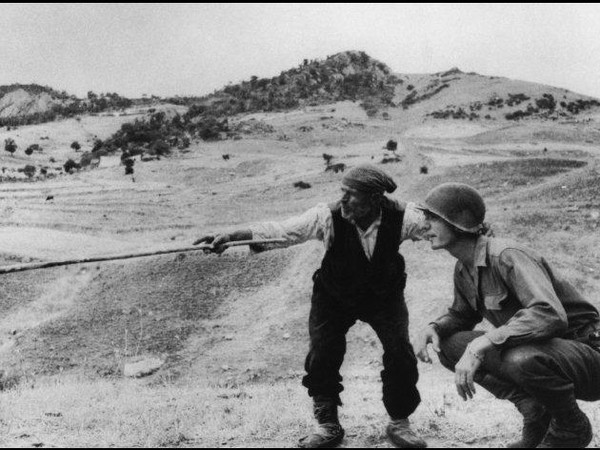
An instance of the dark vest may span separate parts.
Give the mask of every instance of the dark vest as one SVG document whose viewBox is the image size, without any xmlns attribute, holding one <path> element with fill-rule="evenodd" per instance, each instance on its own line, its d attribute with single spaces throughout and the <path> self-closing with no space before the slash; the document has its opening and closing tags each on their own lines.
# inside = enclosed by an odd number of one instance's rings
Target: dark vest
<svg viewBox="0 0 600 450">
<path fill-rule="evenodd" d="M 399 252 L 399 247 L 401 243 L 401 232 L 404 214 L 398 203 L 386 198 L 382 206 L 382 217 L 372 258 L 370 262 L 363 250 L 355 225 L 344 219 L 341 214 L 341 206 L 339 202 L 331 205 L 334 230 L 334 240 L 324 256 L 318 277 L 323 287 L 332 295 L 345 302 L 348 301 L 352 303 L 377 300 L 387 300 L 404 290 L 406 280 L 404 259 Z"/>
</svg>

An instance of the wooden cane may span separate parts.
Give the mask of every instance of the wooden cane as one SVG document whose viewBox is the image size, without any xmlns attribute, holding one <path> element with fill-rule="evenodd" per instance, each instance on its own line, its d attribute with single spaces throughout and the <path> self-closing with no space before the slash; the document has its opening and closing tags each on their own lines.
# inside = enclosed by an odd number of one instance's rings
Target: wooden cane
<svg viewBox="0 0 600 450">
<path fill-rule="evenodd" d="M 212 246 L 209 244 L 173 249 L 169 249 L 147 252 L 116 255 L 112 255 L 57 261 L 50 261 L 46 262 L 22 264 L 0 267 L 0 274 L 5 274 L 61 266 L 107 261 L 128 259 L 166 254 L 187 252 L 200 250 L 206 252 L 212 250 Z M 286 241 L 283 239 L 265 239 L 261 240 L 251 240 L 231 241 L 221 245 L 227 248 L 236 246 L 281 243 Z"/>
</svg>

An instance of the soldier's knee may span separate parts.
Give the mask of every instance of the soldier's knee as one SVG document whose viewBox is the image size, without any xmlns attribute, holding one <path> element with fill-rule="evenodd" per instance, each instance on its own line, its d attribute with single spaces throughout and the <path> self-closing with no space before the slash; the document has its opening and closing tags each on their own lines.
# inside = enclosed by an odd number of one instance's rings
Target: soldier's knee
<svg viewBox="0 0 600 450">
<path fill-rule="evenodd" d="M 541 362 L 540 359 L 540 353 L 529 347 L 515 347 L 504 352 L 502 358 L 502 364 L 505 371 L 515 377 L 525 376 L 528 374 L 534 374 L 539 372 Z"/>
<path fill-rule="evenodd" d="M 441 340 L 439 345 L 440 351 L 438 355 L 440 362 L 444 367 L 452 371 L 453 371 L 456 364 L 460 358 L 460 356 L 457 356 L 454 344 L 451 336 L 445 339 Z"/>
<path fill-rule="evenodd" d="M 448 369 L 453 370 L 455 365 L 460 359 L 464 353 L 466 347 L 472 338 L 468 333 L 459 332 L 445 338 L 440 341 L 440 349 L 439 358 L 441 363 Z"/>
</svg>

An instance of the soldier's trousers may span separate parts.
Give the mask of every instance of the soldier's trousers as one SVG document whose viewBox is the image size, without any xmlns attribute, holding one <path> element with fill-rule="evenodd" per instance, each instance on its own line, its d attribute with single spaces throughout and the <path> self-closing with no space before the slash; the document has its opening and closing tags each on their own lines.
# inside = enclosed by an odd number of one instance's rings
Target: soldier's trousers
<svg viewBox="0 0 600 450">
<path fill-rule="evenodd" d="M 504 350 L 493 350 L 486 353 L 485 359 L 474 380 L 498 397 L 511 400 L 510 396 L 502 396 L 502 392 L 520 392 L 539 401 L 551 411 L 569 410 L 575 399 L 590 401 L 600 400 L 600 352 L 582 342 L 557 338 L 541 342 L 523 345 Z M 468 344 L 474 339 L 482 335 L 482 331 L 467 331 L 454 334 L 442 340 L 440 344 L 440 360 L 444 366 L 453 371 L 456 364 L 462 356 Z M 486 377 L 487 373 L 493 377 Z"/>
<path fill-rule="evenodd" d="M 346 349 L 346 334 L 352 325 L 358 320 L 368 323 L 376 333 L 383 347 L 383 369 L 381 373 L 384 406 L 392 419 L 406 418 L 414 412 L 420 402 L 420 396 L 416 386 L 418 379 L 417 363 L 408 333 L 408 312 L 402 291 L 387 302 L 369 302 L 369 298 L 362 299 L 360 303 L 349 304 L 332 296 L 324 290 L 317 280 L 313 289 L 311 309 L 309 320 L 310 349 L 305 362 L 306 375 L 303 379 L 303 384 L 311 397 L 327 397 L 341 403 L 339 395 L 343 388 L 340 372 Z"/>
</svg>

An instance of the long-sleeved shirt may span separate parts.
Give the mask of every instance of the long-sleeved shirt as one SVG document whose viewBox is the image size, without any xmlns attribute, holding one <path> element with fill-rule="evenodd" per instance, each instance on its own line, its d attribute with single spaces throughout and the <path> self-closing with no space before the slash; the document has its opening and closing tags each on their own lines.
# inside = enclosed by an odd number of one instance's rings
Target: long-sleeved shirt
<svg viewBox="0 0 600 450">
<path fill-rule="evenodd" d="M 278 246 L 285 247 L 305 242 L 309 240 L 321 240 L 327 250 L 330 246 L 334 238 L 334 230 L 331 209 L 326 203 L 320 203 L 301 215 L 290 218 L 280 222 L 262 222 L 251 225 L 250 229 L 254 239 L 269 239 L 276 238 L 285 239 L 284 243 Z M 406 203 L 404 210 L 404 218 L 401 233 L 401 240 L 421 240 L 426 229 L 425 217 L 422 211 L 416 208 L 415 203 Z M 375 246 L 379 227 L 381 223 L 381 215 L 365 230 L 356 227 L 361 243 L 367 257 L 371 259 Z"/>
<path fill-rule="evenodd" d="M 511 347 L 555 337 L 574 338 L 579 337 L 578 331 L 600 320 L 597 309 L 582 297 L 580 293 L 567 281 L 554 272 L 545 259 L 532 250 L 509 241 L 481 236 L 477 243 L 474 256 L 475 273 L 471 274 L 459 260 L 456 265 L 454 276 L 455 298 L 452 306 L 445 315 L 437 319 L 433 324 L 441 338 L 459 331 L 471 330 L 485 317 L 495 328 L 485 334 L 497 346 Z"/>
</svg>

